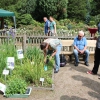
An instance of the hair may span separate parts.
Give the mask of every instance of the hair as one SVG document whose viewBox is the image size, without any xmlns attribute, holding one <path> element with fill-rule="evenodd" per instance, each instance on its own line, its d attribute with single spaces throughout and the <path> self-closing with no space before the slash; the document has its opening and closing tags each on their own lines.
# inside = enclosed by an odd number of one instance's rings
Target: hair
<svg viewBox="0 0 100 100">
<path fill-rule="evenodd" d="M 78 35 L 81 34 L 84 36 L 84 32 L 82 31 L 83 30 L 79 31 Z"/>
<path fill-rule="evenodd" d="M 44 42 L 43 41 L 40 45 L 41 50 L 45 49 L 47 45 L 48 44 Z"/>
<path fill-rule="evenodd" d="M 49 18 L 51 17 L 54 21 L 54 18 L 51 16 Z"/>
</svg>

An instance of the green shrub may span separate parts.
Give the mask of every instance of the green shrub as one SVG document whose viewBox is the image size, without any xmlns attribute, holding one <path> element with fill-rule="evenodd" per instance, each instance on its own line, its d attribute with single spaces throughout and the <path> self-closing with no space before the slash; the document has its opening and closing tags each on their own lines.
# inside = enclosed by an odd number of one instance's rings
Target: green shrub
<svg viewBox="0 0 100 100">
<path fill-rule="evenodd" d="M 6 97 L 7 96 L 8 97 L 14 94 L 25 94 L 27 87 L 27 85 L 25 81 L 18 77 L 10 77 L 10 80 L 7 81 Z"/>
</svg>

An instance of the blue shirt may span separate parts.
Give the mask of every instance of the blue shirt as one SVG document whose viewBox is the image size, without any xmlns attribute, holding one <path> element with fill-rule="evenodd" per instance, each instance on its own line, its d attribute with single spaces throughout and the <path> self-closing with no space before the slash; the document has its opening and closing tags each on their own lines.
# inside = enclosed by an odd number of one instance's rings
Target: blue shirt
<svg viewBox="0 0 100 100">
<path fill-rule="evenodd" d="M 50 21 L 48 20 L 45 22 L 44 31 L 46 35 L 48 33 L 48 29 L 50 26 Z"/>
<path fill-rule="evenodd" d="M 87 41 L 85 37 L 84 37 L 80 40 L 78 39 L 78 35 L 75 39 L 74 37 L 74 41 L 73 45 L 77 47 L 79 50 L 83 50 L 86 45 L 87 47 Z"/>
</svg>

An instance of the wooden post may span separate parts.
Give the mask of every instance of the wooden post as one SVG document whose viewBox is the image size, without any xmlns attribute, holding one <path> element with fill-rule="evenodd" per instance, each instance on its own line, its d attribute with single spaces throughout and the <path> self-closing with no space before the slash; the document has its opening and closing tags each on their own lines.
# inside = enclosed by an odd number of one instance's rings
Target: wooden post
<svg viewBox="0 0 100 100">
<path fill-rule="evenodd" d="M 22 48 L 25 53 L 26 45 L 26 34 L 23 35 L 22 47 Z"/>
</svg>

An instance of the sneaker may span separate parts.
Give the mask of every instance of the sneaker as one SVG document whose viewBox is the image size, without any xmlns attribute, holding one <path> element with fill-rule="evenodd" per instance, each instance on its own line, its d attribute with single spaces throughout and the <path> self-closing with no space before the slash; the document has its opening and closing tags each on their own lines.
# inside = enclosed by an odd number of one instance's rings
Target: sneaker
<svg viewBox="0 0 100 100">
<path fill-rule="evenodd" d="M 75 62 L 75 66 L 78 66 L 79 63 L 77 62 Z"/>
<path fill-rule="evenodd" d="M 87 71 L 87 74 L 95 75 L 97 74 L 95 74 L 91 71 Z"/>
<path fill-rule="evenodd" d="M 85 65 L 88 66 L 89 66 L 88 62 L 85 62 Z"/>
<path fill-rule="evenodd" d="M 54 73 L 58 73 L 58 71 L 54 70 Z"/>
</svg>

